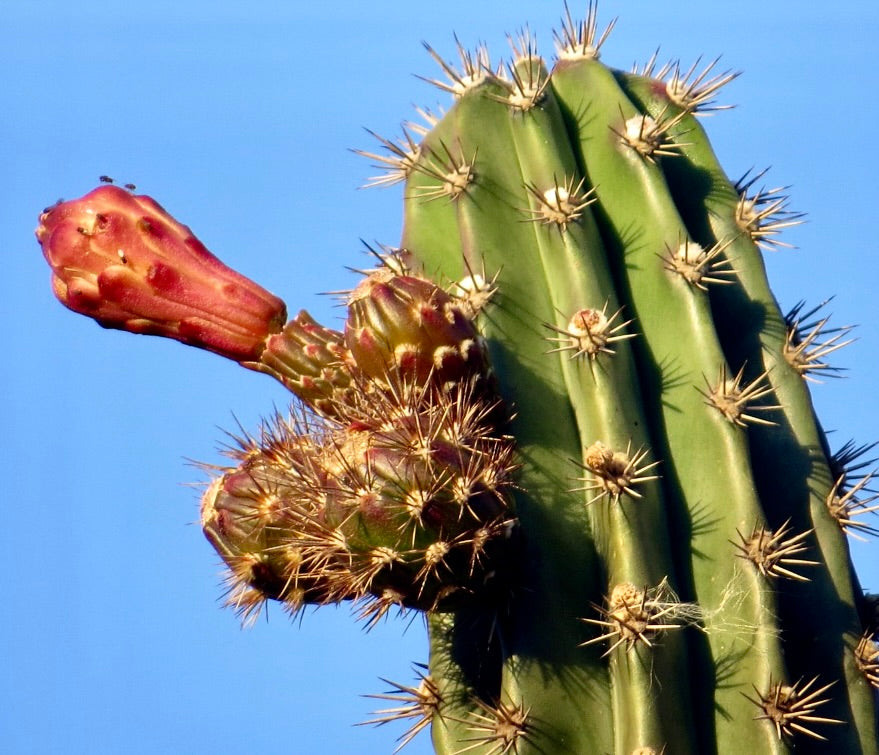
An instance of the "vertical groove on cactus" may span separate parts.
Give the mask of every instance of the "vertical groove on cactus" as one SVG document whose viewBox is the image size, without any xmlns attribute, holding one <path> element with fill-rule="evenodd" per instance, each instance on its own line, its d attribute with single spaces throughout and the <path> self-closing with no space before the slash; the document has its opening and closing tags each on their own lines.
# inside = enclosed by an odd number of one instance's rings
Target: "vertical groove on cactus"
<svg viewBox="0 0 879 755">
<path fill-rule="evenodd" d="M 855 678 L 851 650 L 861 629 L 852 610 L 860 590 L 853 579 L 847 551 L 827 509 L 826 500 L 833 482 L 825 456 L 823 435 L 815 420 L 801 370 L 791 367 L 785 357 L 786 322 L 768 286 L 760 248 L 780 246 L 775 234 L 799 221 L 800 215 L 788 211 L 777 190 L 759 195 L 752 205 L 757 207 L 757 233 L 753 222 L 741 233 L 741 187 L 732 186 L 716 161 L 702 128 L 692 117 L 679 125 L 690 144 L 684 151 L 683 159 L 668 166 L 669 183 L 697 237 L 706 241 L 733 238 L 728 251 L 737 268 L 737 285 L 712 290 L 712 309 L 728 358 L 747 364 L 752 372 L 763 370 L 782 410 L 773 413 L 776 425 L 749 430 L 751 457 L 761 499 L 773 503 L 767 512 L 778 526 L 789 518 L 798 529 L 814 529 L 822 564 L 811 576 L 809 593 L 783 592 L 781 606 L 786 625 L 807 626 L 813 619 L 815 602 L 823 606 L 821 623 L 813 630 L 826 641 L 825 652 L 817 655 L 811 642 L 799 643 L 800 634 L 786 642 L 786 659 L 794 675 L 820 673 L 823 680 L 839 675 L 841 664 L 849 678 Z M 835 691 L 830 702 L 840 718 L 860 720 L 872 728 L 874 703 L 868 689 L 849 684 L 849 703 L 844 703 L 844 690 Z M 629 77 L 628 86 L 648 109 L 666 107 L 649 82 Z M 709 183 L 703 192 L 691 191 L 697 176 L 708 177 Z M 846 747 L 856 747 L 853 739 L 847 740 Z"/>
<path fill-rule="evenodd" d="M 789 247 L 780 234 L 803 218 L 791 209 L 784 188 L 757 188 L 762 172 L 731 182 L 718 164 L 698 118 L 725 109 L 716 96 L 739 73 L 700 63 L 658 65 L 656 55 L 631 74 L 609 68 L 598 59 L 613 22 L 601 30 L 593 1 L 580 22 L 565 9 L 554 66 L 547 66 L 527 29 L 511 39 L 512 61 L 494 67 L 484 46 L 470 52 L 456 40 L 458 68 L 426 44 L 442 78 L 424 78 L 454 99 L 442 118 L 423 110 L 396 141 L 375 135 L 380 151 L 356 150 L 382 171 L 366 185 L 405 185 L 402 245 L 369 250 L 379 261 L 347 295 L 344 332 L 324 327 L 303 310 L 285 325 L 285 303 L 220 263 L 154 201 L 109 186 L 44 211 L 37 234 L 61 302 L 106 326 L 166 336 L 210 350 L 277 378 L 296 398 L 293 408 L 236 441 L 202 497 L 202 529 L 227 568 L 227 602 L 250 622 L 269 599 L 295 614 L 307 605 L 349 602 L 368 629 L 394 610 L 424 612 L 431 653 L 413 685 L 391 682 L 369 724 L 403 723 L 397 751 L 429 727 L 437 753 L 566 754 L 877 752 L 876 697 L 879 675 L 875 598 L 864 597 L 850 563 L 847 539 L 879 534 L 866 517 L 879 511 L 871 444 L 846 443 L 833 453 L 813 411 L 808 386 L 838 373 L 828 359 L 851 341 L 849 326 L 829 326 L 829 314 L 800 302 L 784 315 L 768 286 L 762 252 Z"/>
<path fill-rule="evenodd" d="M 658 254 L 688 237 L 657 166 L 620 137 L 620 121 L 637 117 L 631 104 L 617 86 L 611 73 L 593 60 L 563 60 L 554 73 L 553 84 L 578 127 L 580 158 L 596 191 L 603 228 L 618 261 L 615 271 L 643 337 L 634 342 L 642 358 L 640 373 L 645 396 L 656 395 L 654 420 L 666 438 L 655 454 L 663 460 L 662 471 L 670 499 L 712 506 L 711 527 L 696 529 L 690 521 L 693 553 L 724 552 L 739 520 L 754 522 L 763 516 L 747 471 L 749 465 L 740 428 L 710 418 L 694 383 L 726 369 L 723 355 L 714 335 L 705 295 L 665 269 Z M 774 629 L 774 601 L 770 592 L 730 557 L 725 563 L 697 557 L 679 566 L 693 581 L 683 592 L 692 595 L 706 612 L 705 628 L 712 655 L 719 661 L 737 658 L 722 686 L 708 679 L 697 680 L 696 700 L 713 699 L 718 739 L 726 722 L 747 716 L 750 709 L 736 689 L 749 674 L 782 674 L 781 655 Z M 698 472 L 690 450 L 695 443 L 713 463 L 710 475 Z M 772 751 L 776 744 L 755 730 L 753 746 L 760 751 Z M 727 503 L 723 511 L 710 504 L 719 496 Z M 678 512 L 684 527 L 690 514 Z M 735 603 L 735 618 L 729 614 Z"/>
</svg>

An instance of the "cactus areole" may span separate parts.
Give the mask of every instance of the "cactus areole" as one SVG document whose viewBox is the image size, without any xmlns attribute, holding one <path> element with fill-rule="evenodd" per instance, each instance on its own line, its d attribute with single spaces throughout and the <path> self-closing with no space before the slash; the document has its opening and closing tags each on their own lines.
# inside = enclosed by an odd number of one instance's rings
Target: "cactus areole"
<svg viewBox="0 0 879 755">
<path fill-rule="evenodd" d="M 424 612 L 430 637 L 430 657 L 413 686 L 397 682 L 372 723 L 401 722 L 400 747 L 428 728 L 439 753 L 876 753 L 879 657 L 873 608 L 853 573 L 846 538 L 876 532 L 863 518 L 877 508 L 867 446 L 849 443 L 832 452 L 812 409 L 806 381 L 833 373 L 826 357 L 848 342 L 847 331 L 801 303 L 784 316 L 768 287 L 761 251 L 785 245 L 778 234 L 799 219 L 776 190 L 755 189 L 762 173 L 732 183 L 717 163 L 699 120 L 734 73 L 650 63 L 629 74 L 598 61 L 604 38 L 592 3 L 583 22 L 564 14 L 551 67 L 524 33 L 504 67 L 492 66 L 486 50 L 460 50 L 461 66 L 450 65 L 429 48 L 446 78 L 434 82 L 455 98 L 451 109 L 366 153 L 383 171 L 371 184 L 406 184 L 401 246 L 385 250 L 348 296 L 344 331 L 323 327 L 304 310 L 287 323 L 284 302 L 223 265 L 155 201 L 109 184 L 43 211 L 37 233 L 61 303 L 109 327 L 165 336 L 213 351 L 279 380 L 296 395 L 289 415 L 278 414 L 240 442 L 203 494 L 203 530 L 228 569 L 228 603 L 249 619 L 270 599 L 295 614 L 306 605 L 352 601 L 356 615 L 370 626 L 391 610 Z"/>
</svg>

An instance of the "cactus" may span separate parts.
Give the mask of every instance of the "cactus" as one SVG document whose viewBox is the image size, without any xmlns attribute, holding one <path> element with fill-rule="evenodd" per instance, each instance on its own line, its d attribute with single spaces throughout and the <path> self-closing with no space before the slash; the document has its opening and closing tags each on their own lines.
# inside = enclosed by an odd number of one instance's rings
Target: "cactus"
<svg viewBox="0 0 879 755">
<path fill-rule="evenodd" d="M 377 185 L 406 184 L 401 246 L 375 253 L 379 263 L 347 296 L 344 332 L 324 327 L 303 311 L 285 325 L 286 308 L 278 298 L 223 266 L 155 202 L 111 185 L 43 211 L 38 234 L 61 303 L 110 327 L 162 335 L 204 348 L 279 379 L 297 398 L 289 417 L 279 414 L 238 440 L 202 497 L 202 528 L 228 569 L 228 603 L 250 620 L 269 599 L 297 615 L 305 606 L 351 601 L 368 627 L 394 609 L 425 614 L 432 649 L 415 687 L 396 682 L 372 723 L 407 722 L 401 747 L 428 726 L 440 753 L 877 752 L 875 693 L 879 669 L 873 601 L 864 596 L 851 567 L 846 537 L 873 533 L 863 516 L 876 509 L 868 446 L 847 444 L 833 452 L 813 412 L 806 382 L 833 373 L 826 358 L 849 341 L 847 331 L 801 303 L 785 316 L 768 288 L 761 251 L 785 244 L 779 233 L 800 219 L 777 190 L 759 190 L 762 173 L 732 183 L 719 166 L 699 121 L 733 73 L 649 62 L 632 73 L 608 68 L 599 59 L 604 38 L 592 3 L 583 22 L 566 13 L 557 37 L 558 59 L 550 69 L 526 31 L 513 40 L 511 62 L 494 68 L 485 49 L 460 49 L 460 67 L 436 58 L 455 103 L 445 115 L 406 129 L 400 141 L 379 137 Z"/>
</svg>

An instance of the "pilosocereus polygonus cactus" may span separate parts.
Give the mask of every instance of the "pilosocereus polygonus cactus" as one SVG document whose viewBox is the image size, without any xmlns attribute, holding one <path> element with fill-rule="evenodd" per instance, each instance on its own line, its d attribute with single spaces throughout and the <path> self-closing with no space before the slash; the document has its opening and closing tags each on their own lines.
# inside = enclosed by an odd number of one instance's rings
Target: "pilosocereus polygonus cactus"
<svg viewBox="0 0 879 755">
<path fill-rule="evenodd" d="M 378 263 L 348 295 L 344 332 L 322 326 L 304 311 L 288 322 L 283 302 L 222 264 L 154 201 L 111 184 L 45 210 L 37 232 L 61 302 L 109 327 L 162 335 L 214 351 L 277 378 L 298 397 L 289 416 L 278 414 L 240 442 L 202 497 L 203 530 L 228 568 L 228 602 L 249 618 L 269 599 L 296 613 L 306 605 L 350 601 L 369 625 L 393 609 L 423 611 L 430 630 L 430 659 L 414 686 L 397 684 L 374 722 L 408 722 L 401 745 L 429 725 L 437 752 L 546 753 L 876 752 L 875 691 L 879 669 L 872 601 L 862 594 L 849 561 L 846 537 L 874 531 L 860 516 L 874 509 L 866 447 L 848 443 L 832 452 L 813 415 L 806 382 L 834 371 L 825 358 L 847 342 L 847 328 L 831 328 L 824 313 L 801 304 L 784 316 L 768 288 L 760 250 L 783 244 L 778 233 L 798 219 L 777 190 L 758 190 L 761 173 L 732 184 L 718 165 L 698 119 L 732 73 L 651 63 L 631 74 L 599 63 L 600 34 L 592 4 L 583 23 L 564 16 L 551 71 L 526 32 L 513 41 L 512 61 L 493 69 L 485 49 L 462 53 L 459 68 L 438 60 L 454 106 L 367 154 L 385 170 L 372 184 L 405 183 L 405 224 L 400 247 L 374 250 Z"/>
</svg>

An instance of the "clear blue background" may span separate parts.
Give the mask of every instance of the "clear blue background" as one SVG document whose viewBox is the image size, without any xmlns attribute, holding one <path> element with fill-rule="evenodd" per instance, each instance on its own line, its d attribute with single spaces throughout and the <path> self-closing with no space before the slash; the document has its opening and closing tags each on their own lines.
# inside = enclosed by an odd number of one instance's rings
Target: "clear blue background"
<svg viewBox="0 0 879 755">
<path fill-rule="evenodd" d="M 469 47 L 485 40 L 496 57 L 507 55 L 506 35 L 528 22 L 548 56 L 562 3 L 515 0 L 449 0 L 441 4 L 390 1 L 313 3 L 177 0 L 130 2 L 7 0 L 0 15 L 3 105 L 0 126 L 2 260 L 8 271 L 0 277 L 3 471 L 0 573 L 3 577 L 0 634 L 0 751 L 12 753 L 388 753 L 402 727 L 351 727 L 376 706 L 358 695 L 385 689 L 378 676 L 410 683 L 410 662 L 427 660 L 421 622 L 388 621 L 366 636 L 344 608 L 309 613 L 295 626 L 279 611 L 242 632 L 233 613 L 219 609 L 218 562 L 196 526 L 198 491 L 181 483 L 202 479 L 183 459 L 215 460 L 222 427 L 251 427 L 288 397 L 273 381 L 206 354 L 165 341 L 103 330 L 56 304 L 32 229 L 43 206 L 88 192 L 105 173 L 156 197 L 225 261 L 332 325 L 341 313 L 322 292 L 352 285 L 344 265 L 366 265 L 358 238 L 394 244 L 400 233 L 400 191 L 356 189 L 373 170 L 347 148 L 374 148 L 363 126 L 393 137 L 416 104 L 435 107 L 447 97 L 409 74 L 438 74 L 420 45 L 427 39 L 448 59 L 454 56 L 453 31 Z M 769 184 L 792 184 L 793 207 L 808 212 L 810 221 L 785 236 L 800 249 L 766 256 L 781 305 L 835 295 L 835 323 L 863 323 L 857 342 L 834 360 L 851 375 L 814 388 L 815 404 L 835 443 L 877 439 L 879 320 L 877 309 L 877 67 L 879 13 L 876 2 L 683 2 L 604 1 L 601 16 L 621 20 L 604 51 L 604 61 L 626 69 L 662 45 L 660 59 L 724 55 L 722 65 L 746 71 L 721 96 L 740 107 L 709 119 L 708 130 L 731 176 L 772 164 Z M 877 544 L 853 546 L 864 587 L 879 590 Z M 424 735 L 408 751 L 430 751 Z"/>
</svg>

